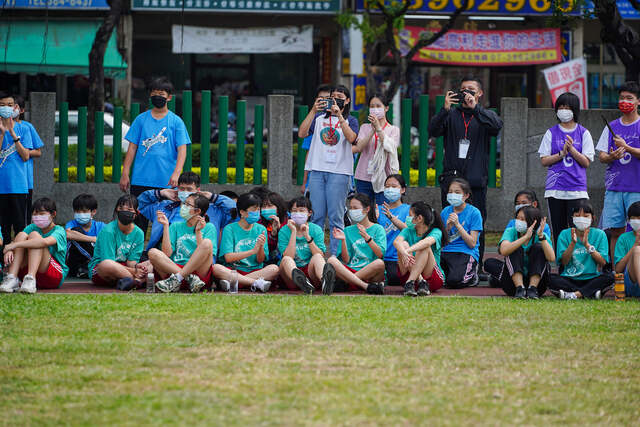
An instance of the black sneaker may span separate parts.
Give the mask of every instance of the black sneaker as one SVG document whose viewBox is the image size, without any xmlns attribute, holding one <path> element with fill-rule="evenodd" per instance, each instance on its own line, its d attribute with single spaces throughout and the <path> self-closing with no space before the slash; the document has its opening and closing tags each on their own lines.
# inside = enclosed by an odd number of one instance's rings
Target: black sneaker
<svg viewBox="0 0 640 427">
<path fill-rule="evenodd" d="M 415 290 L 415 281 L 411 280 L 412 281 L 407 281 L 404 286 L 404 296 L 416 297 L 418 295 Z"/>
<path fill-rule="evenodd" d="M 487 273 L 483 272 L 479 272 L 478 275 L 478 280 L 482 282 L 488 282 L 490 279 L 490 275 Z"/>
<path fill-rule="evenodd" d="M 330 295 L 333 293 L 336 279 L 336 275 L 335 268 L 327 262 L 323 268 L 321 283 L 321 287 L 323 295 Z"/>
<path fill-rule="evenodd" d="M 383 295 L 384 293 L 384 283 L 382 282 L 372 282 L 374 283 L 369 283 L 366 292 L 369 294 Z"/>
<path fill-rule="evenodd" d="M 526 297 L 526 291 L 523 285 L 518 287 L 516 287 L 514 298 L 519 299 L 525 299 Z"/>
<path fill-rule="evenodd" d="M 295 267 L 292 271 L 292 280 L 304 293 L 308 294 L 312 294 L 314 288 L 312 284 L 308 280 L 306 276 L 303 271 Z"/>
<path fill-rule="evenodd" d="M 75 277 L 80 278 L 89 278 L 89 271 L 87 267 L 81 266 L 82 267 L 78 267 Z"/>
<path fill-rule="evenodd" d="M 526 292 L 526 297 L 529 299 L 533 299 L 535 300 L 539 298 L 538 290 L 537 287 L 533 286 L 529 286 Z"/>
<path fill-rule="evenodd" d="M 418 284 L 418 288 L 417 293 L 418 296 L 428 296 L 431 294 L 429 288 L 428 284 L 425 280 L 421 280 Z"/>
<path fill-rule="evenodd" d="M 123 278 L 118 280 L 116 285 L 116 289 L 122 291 L 129 291 L 135 288 L 136 287 L 136 283 L 134 279 L 132 278 L 126 277 L 128 278 Z"/>
</svg>

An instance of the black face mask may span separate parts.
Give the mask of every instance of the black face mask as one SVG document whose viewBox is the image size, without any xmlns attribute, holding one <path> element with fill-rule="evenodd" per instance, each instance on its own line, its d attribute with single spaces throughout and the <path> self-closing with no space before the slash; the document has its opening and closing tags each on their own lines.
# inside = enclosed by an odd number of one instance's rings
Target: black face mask
<svg viewBox="0 0 640 427">
<path fill-rule="evenodd" d="M 343 109 L 345 105 L 345 101 L 344 99 L 336 98 L 335 101 L 336 105 L 342 110 Z"/>
<path fill-rule="evenodd" d="M 166 105 L 167 101 L 168 100 L 164 97 L 159 95 L 154 95 L 150 97 L 150 98 L 152 105 L 157 108 L 162 108 Z"/>
<path fill-rule="evenodd" d="M 119 222 L 126 226 L 130 224 L 135 220 L 136 214 L 135 212 L 127 211 L 119 211 L 118 210 L 117 215 Z"/>
</svg>

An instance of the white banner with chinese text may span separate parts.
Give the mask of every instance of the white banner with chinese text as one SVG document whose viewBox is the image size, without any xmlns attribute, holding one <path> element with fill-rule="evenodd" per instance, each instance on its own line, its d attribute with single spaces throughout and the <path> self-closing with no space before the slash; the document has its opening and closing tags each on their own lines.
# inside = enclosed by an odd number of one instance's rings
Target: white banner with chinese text
<svg viewBox="0 0 640 427">
<path fill-rule="evenodd" d="M 585 59 L 575 59 L 543 70 L 544 76 L 551 95 L 552 102 L 555 104 L 556 99 L 565 92 L 569 92 L 573 93 L 579 97 L 581 101 L 581 109 L 588 109 L 587 74 L 587 64 Z"/>
</svg>

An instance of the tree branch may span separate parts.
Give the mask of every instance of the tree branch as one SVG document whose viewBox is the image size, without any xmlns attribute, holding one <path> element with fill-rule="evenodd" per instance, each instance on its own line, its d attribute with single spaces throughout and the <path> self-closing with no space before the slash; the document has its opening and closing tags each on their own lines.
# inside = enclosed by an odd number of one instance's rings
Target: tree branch
<svg viewBox="0 0 640 427">
<path fill-rule="evenodd" d="M 629 0 L 629 1 L 633 8 L 639 11 L 640 11 L 640 2 L 637 0 Z"/>
</svg>

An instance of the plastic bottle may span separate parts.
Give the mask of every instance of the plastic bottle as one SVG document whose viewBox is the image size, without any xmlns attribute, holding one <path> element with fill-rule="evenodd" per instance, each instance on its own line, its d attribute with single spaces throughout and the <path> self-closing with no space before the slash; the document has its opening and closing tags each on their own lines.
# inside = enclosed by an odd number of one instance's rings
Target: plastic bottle
<svg viewBox="0 0 640 427">
<path fill-rule="evenodd" d="M 614 287 L 615 295 L 615 300 L 618 301 L 624 301 L 625 299 L 625 291 L 624 274 L 620 273 L 616 273 L 618 274 L 615 274 L 615 283 Z"/>
</svg>

